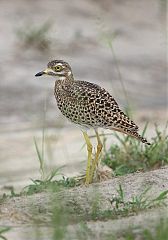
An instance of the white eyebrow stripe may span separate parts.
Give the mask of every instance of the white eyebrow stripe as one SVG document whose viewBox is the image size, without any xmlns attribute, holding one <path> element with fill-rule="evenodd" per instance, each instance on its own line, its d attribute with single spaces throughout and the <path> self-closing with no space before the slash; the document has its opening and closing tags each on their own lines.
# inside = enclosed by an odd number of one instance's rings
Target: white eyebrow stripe
<svg viewBox="0 0 168 240">
<path fill-rule="evenodd" d="M 55 65 L 57 66 L 63 66 L 63 64 L 62 63 L 58 63 L 58 64 Z"/>
</svg>

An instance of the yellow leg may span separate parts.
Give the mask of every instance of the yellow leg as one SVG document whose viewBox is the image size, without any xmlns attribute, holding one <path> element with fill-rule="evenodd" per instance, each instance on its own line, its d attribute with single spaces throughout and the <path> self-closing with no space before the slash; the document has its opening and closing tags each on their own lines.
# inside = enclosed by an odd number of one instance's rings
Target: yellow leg
<svg viewBox="0 0 168 240">
<path fill-rule="evenodd" d="M 91 174 L 91 170 L 92 156 L 92 148 L 93 148 L 91 143 L 89 137 L 86 132 L 83 132 L 83 135 L 85 139 L 87 147 L 88 155 L 87 165 L 86 174 L 85 184 L 87 185 L 92 182 Z"/>
<path fill-rule="evenodd" d="M 102 150 L 103 144 L 102 146 L 101 140 L 97 131 L 95 130 L 96 135 L 98 144 L 97 146 L 97 150 L 94 161 L 93 162 L 91 172 L 91 179 L 93 179 L 96 168 L 97 167 L 99 163 L 99 158 Z"/>
</svg>

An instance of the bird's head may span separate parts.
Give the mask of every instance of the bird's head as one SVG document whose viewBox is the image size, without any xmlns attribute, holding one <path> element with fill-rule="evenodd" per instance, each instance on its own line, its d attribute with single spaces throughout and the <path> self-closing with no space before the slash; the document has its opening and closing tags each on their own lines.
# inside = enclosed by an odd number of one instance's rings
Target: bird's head
<svg viewBox="0 0 168 240">
<path fill-rule="evenodd" d="M 36 77 L 44 75 L 56 76 L 60 78 L 61 79 L 68 78 L 72 78 L 72 71 L 70 65 L 66 62 L 65 62 L 62 60 L 52 60 L 54 61 L 50 61 L 47 65 L 47 68 L 43 71 L 39 72 L 35 75 Z"/>
</svg>

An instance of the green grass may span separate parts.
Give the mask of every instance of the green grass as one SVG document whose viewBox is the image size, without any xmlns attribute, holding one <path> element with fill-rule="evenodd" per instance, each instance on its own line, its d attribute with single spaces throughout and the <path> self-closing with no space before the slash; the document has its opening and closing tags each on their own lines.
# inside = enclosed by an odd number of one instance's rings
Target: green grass
<svg viewBox="0 0 168 240">
<path fill-rule="evenodd" d="M 69 210 L 66 207 L 61 204 L 61 202 L 56 201 L 54 204 L 52 211 L 52 217 L 53 235 L 53 240 L 60 240 L 65 239 L 65 236 L 67 232 L 67 227 L 69 220 L 70 222 L 68 211 L 65 210 Z"/>
<path fill-rule="evenodd" d="M 76 239 L 91 239 L 95 238 L 96 234 L 95 232 L 88 228 L 86 222 L 91 220 L 94 221 L 100 220 L 101 221 L 105 221 L 109 219 L 117 219 L 123 217 L 129 216 L 145 210 L 150 209 L 154 207 L 164 205 L 164 201 L 167 197 L 168 190 L 159 194 L 156 198 L 150 198 L 149 194 L 149 188 L 144 191 L 140 194 L 136 196 L 132 196 L 131 200 L 125 200 L 125 194 L 121 184 L 117 190 L 117 196 L 113 197 L 109 200 L 111 204 L 112 209 L 108 211 L 100 211 L 100 203 L 99 198 L 100 196 L 98 192 L 94 195 L 94 192 L 93 195 L 92 210 L 89 216 L 84 214 L 79 216 L 78 210 L 76 210 L 76 214 L 72 216 L 71 210 L 71 206 L 66 206 L 61 202 L 57 200 L 53 201 L 54 203 L 51 215 L 52 220 L 53 232 L 53 240 L 69 239 L 68 228 L 67 230 L 68 225 L 72 226 L 73 223 L 79 223 L 78 228 L 75 224 L 75 228 L 74 234 L 76 237 Z M 128 240 L 134 239 L 134 232 L 130 230 L 125 233 L 125 239 Z M 149 235 L 153 233 L 148 230 L 141 229 L 141 233 L 145 236 Z M 117 238 L 112 238 L 112 235 L 108 235 L 107 238 L 104 237 L 103 239 L 119 239 Z M 157 229 L 156 236 L 159 236 L 159 226 Z M 144 238 L 144 240 L 150 240 L 150 238 Z M 155 240 L 156 238 L 151 238 L 151 240 Z M 163 240 L 159 237 L 158 240 Z M 73 203 L 77 206 L 75 202 Z M 150 236 L 153 237 L 153 235 Z"/>
<path fill-rule="evenodd" d="M 23 194 L 30 195 L 41 192 L 46 191 L 57 191 L 57 188 L 60 187 L 72 187 L 76 186 L 77 182 L 74 178 L 65 178 L 65 177 L 61 175 L 60 171 L 63 167 L 52 169 L 54 170 L 48 171 L 46 164 L 45 166 L 45 156 L 44 152 L 45 144 L 45 122 L 44 125 L 42 135 L 42 140 L 40 146 L 42 147 L 40 148 L 37 142 L 36 138 L 34 138 L 34 143 L 38 161 L 39 161 L 39 166 L 41 177 L 41 179 L 35 179 L 37 180 L 31 179 L 32 183 L 27 186 L 22 190 L 21 195 Z M 55 180 L 54 178 L 58 176 L 62 178 L 59 180 Z"/>
<path fill-rule="evenodd" d="M 12 186 L 5 187 L 5 189 L 9 191 L 9 194 L 4 193 L 3 196 L 0 196 L 0 204 L 2 201 L 3 203 L 6 198 L 11 197 L 9 198 L 25 195 L 31 195 L 42 192 L 57 192 L 59 187 L 60 188 L 69 188 L 74 187 L 80 184 L 80 182 L 75 178 L 68 178 L 61 175 L 60 171 L 63 167 L 63 166 L 49 171 L 45 163 L 44 144 L 45 146 L 45 130 L 43 130 L 42 136 L 42 140 L 41 144 L 38 144 L 36 138 L 34 138 L 35 152 L 36 150 L 37 157 L 39 164 L 39 171 L 41 176 L 40 179 L 31 179 L 31 183 L 25 187 L 24 187 L 20 193 L 16 193 L 14 187 Z M 59 180 L 54 179 L 59 176 Z"/>
<path fill-rule="evenodd" d="M 127 136 L 124 137 L 116 133 L 114 134 L 120 143 L 111 145 L 110 149 L 105 151 L 105 155 L 102 162 L 114 170 L 114 175 L 118 176 L 139 171 L 145 171 L 155 169 L 168 164 L 168 137 L 166 134 L 167 126 L 166 124 L 165 130 L 161 133 L 156 125 L 155 127 L 156 133 L 156 137 L 151 140 L 152 145 L 149 147 L 144 145 L 131 137 Z M 99 26 L 101 35 L 101 39 L 104 44 L 108 47 L 112 55 L 112 56 L 118 77 L 125 100 L 126 104 L 125 108 L 125 112 L 129 117 L 132 112 L 132 106 L 130 105 L 129 96 L 121 73 L 119 64 L 115 50 L 114 43 L 118 35 L 117 32 L 110 33 L 102 20 L 99 20 Z M 161 6 L 164 6 L 166 1 L 164 0 L 160 0 Z M 147 125 L 146 125 L 142 134 L 143 137 L 146 131 Z M 106 140 L 104 137 L 104 144 Z"/>
<path fill-rule="evenodd" d="M 118 176 L 139 171 L 145 171 L 158 168 L 167 164 L 168 162 L 168 137 L 166 134 L 167 124 L 163 132 L 160 132 L 157 127 L 155 128 L 156 132 L 156 136 L 151 140 L 151 146 L 144 145 L 135 139 L 125 136 L 120 137 L 119 135 L 115 133 L 116 138 L 119 140 L 119 144 L 115 144 L 111 145 L 110 149 L 106 150 L 103 158 L 102 163 L 108 166 L 113 169 L 115 176 Z M 49 171 L 45 164 L 45 156 L 44 152 L 45 146 L 45 125 L 43 129 L 41 144 L 37 142 L 36 138 L 34 138 L 34 143 L 37 156 L 39 163 L 39 167 L 41 175 L 41 179 L 31 179 L 32 183 L 25 187 L 19 194 L 15 193 L 14 188 L 10 186 L 10 197 L 13 197 L 23 195 L 30 195 L 41 192 L 46 191 L 56 191 L 57 187 L 72 187 L 77 186 L 82 183 L 76 179 L 78 178 L 67 178 L 63 176 L 60 172 L 60 168 L 56 168 Z M 143 137 L 147 129 L 147 125 L 146 125 L 142 134 Z M 105 147 L 106 139 L 104 135 L 103 142 Z M 55 180 L 55 177 L 59 177 L 59 180 Z M 6 195 L 1 199 L 2 202 Z"/>
<path fill-rule="evenodd" d="M 119 140 L 119 144 L 112 145 L 108 151 L 105 147 L 105 152 L 102 162 L 114 170 L 114 176 L 118 176 L 139 171 L 145 171 L 158 168 L 167 164 L 168 162 L 168 137 L 166 134 L 167 124 L 163 132 L 160 132 L 158 128 L 155 126 L 156 135 L 151 141 L 151 146 L 144 145 L 135 139 L 128 136 L 124 136 L 120 137 L 119 135 L 115 133 L 115 137 Z M 40 145 L 37 142 L 36 138 L 34 138 L 34 143 L 39 163 L 40 171 L 41 175 L 41 179 L 33 180 L 32 178 L 32 184 L 28 185 L 22 192 L 22 194 L 32 195 L 32 194 L 44 191 L 52 191 L 59 186 L 62 187 L 72 187 L 76 186 L 80 184 L 76 178 L 67 178 L 63 177 L 60 173 L 60 168 L 56 168 L 53 170 L 48 172 L 48 171 L 45 165 L 44 153 L 45 137 L 45 131 L 43 128 L 42 141 Z M 147 124 L 143 131 L 142 136 L 144 136 L 147 128 Z M 58 180 L 55 180 L 56 175 L 62 179 Z M 105 140 L 105 136 L 103 140 L 105 146 L 106 138 Z M 11 191 L 11 195 L 14 196 L 14 195 Z M 42 147 L 40 149 L 39 145 Z"/>
<path fill-rule="evenodd" d="M 4 226 L 5 227 L 1 226 L 0 227 L 0 239 L 3 240 L 7 240 L 7 238 L 3 235 L 11 229 L 12 228 L 8 227 Z"/>
<path fill-rule="evenodd" d="M 33 184 L 28 186 L 19 194 L 12 195 L 9 197 L 17 197 L 23 195 L 32 195 L 38 192 L 42 192 L 47 191 L 51 193 L 56 193 L 56 198 L 53 202 L 53 207 L 51 212 L 52 214 L 52 222 L 57 220 L 57 216 L 59 219 L 59 212 L 61 212 L 62 217 L 65 217 L 65 219 L 69 219 L 69 223 L 72 223 L 72 221 L 77 222 L 79 221 L 79 215 L 80 217 L 80 221 L 100 220 L 115 219 L 123 217 L 127 217 L 133 215 L 135 215 L 142 211 L 156 207 L 165 205 L 165 199 L 167 199 L 168 190 L 160 193 L 157 197 L 153 198 L 150 197 L 149 192 L 150 188 L 145 189 L 142 193 L 138 194 L 139 195 L 132 196 L 130 200 L 126 200 L 125 194 L 123 189 L 121 185 L 119 185 L 116 196 L 112 196 L 109 200 L 111 205 L 111 209 L 106 210 L 102 211 L 100 208 L 100 196 L 99 192 L 95 192 L 91 193 L 93 195 L 90 203 L 91 207 L 91 211 L 92 212 L 88 213 L 81 207 L 79 202 L 74 199 L 70 202 L 68 206 L 64 206 L 64 201 L 60 202 L 57 197 L 59 195 L 59 191 L 63 188 L 63 184 L 58 182 L 52 181 L 48 183 L 41 183 L 40 180 L 36 180 Z"/>
<path fill-rule="evenodd" d="M 140 194 L 135 196 L 132 196 L 130 200 L 126 200 L 125 194 L 123 189 L 121 185 L 119 185 L 116 196 L 112 196 L 109 200 L 111 204 L 111 210 L 105 211 L 100 210 L 100 196 L 98 192 L 93 191 L 93 196 L 91 204 L 91 212 L 85 215 L 86 209 L 78 209 L 79 202 L 75 202 L 75 198 L 72 204 L 68 205 L 62 200 L 57 197 L 61 188 L 57 187 L 57 193 L 52 200 L 51 205 L 52 206 L 50 214 L 51 218 L 51 222 L 49 224 L 50 227 L 52 227 L 52 240 L 63 240 L 70 239 L 69 231 L 67 226 L 72 226 L 75 224 L 75 228 L 73 233 L 76 238 L 74 239 L 95 239 L 96 233 L 90 229 L 89 229 L 86 223 L 88 221 L 95 221 L 99 220 L 101 221 L 105 221 L 109 219 L 116 219 L 136 214 L 142 211 L 150 209 L 154 207 L 164 205 L 164 201 L 167 197 L 168 190 L 159 194 L 156 198 L 150 198 L 149 188 L 144 191 Z M 130 231 L 125 233 L 126 238 L 124 239 L 130 240 L 136 238 L 128 238 L 130 237 L 134 237 L 133 233 L 130 229 Z M 104 237 L 103 239 L 119 239 L 114 237 L 114 236 L 109 234 L 106 238 Z M 141 233 L 150 235 L 150 231 L 141 229 Z M 35 226 L 38 230 L 38 221 L 36 221 L 36 215 L 35 218 Z M 151 238 L 153 240 L 156 238 Z M 78 214 L 82 212 L 82 214 Z M 78 226 L 76 224 L 79 223 Z"/>
<path fill-rule="evenodd" d="M 120 184 L 117 190 L 117 196 L 114 196 L 110 199 L 109 200 L 111 204 L 111 209 L 103 211 L 100 210 L 99 205 L 99 200 L 98 198 L 96 204 L 93 205 L 92 212 L 89 216 L 87 216 L 88 220 L 100 220 L 115 219 L 121 217 L 127 217 L 131 215 L 134 215 L 144 210 L 153 208 L 157 206 L 165 205 L 165 199 L 167 199 L 168 190 L 160 193 L 157 197 L 153 198 L 150 198 L 149 193 L 150 188 L 145 189 L 141 194 L 132 197 L 129 201 L 125 199 L 125 194 L 123 189 L 121 185 Z"/>
<path fill-rule="evenodd" d="M 139 171 L 145 171 L 149 170 L 156 169 L 167 164 L 168 164 L 168 135 L 166 135 L 167 125 L 162 133 L 155 125 L 155 130 L 156 136 L 151 139 L 151 146 L 145 145 L 133 138 L 128 136 L 124 136 L 120 137 L 120 135 L 115 133 L 115 137 L 119 140 L 119 144 L 113 144 L 109 149 L 105 149 L 105 153 L 102 162 L 106 165 L 113 169 L 115 175 L 118 176 Z M 142 134 L 143 137 L 147 129 L 147 125 L 146 125 Z"/>
<path fill-rule="evenodd" d="M 56 180 L 52 179 L 58 174 L 59 176 L 59 169 L 56 169 L 54 173 L 53 171 L 48 177 L 43 180 L 37 179 L 31 179 L 32 183 L 24 187 L 21 192 L 17 193 L 16 193 L 14 188 L 13 186 L 4 188 L 9 191 L 9 194 L 4 193 L 3 196 L 0 196 L 0 204 L 4 202 L 6 198 L 10 198 L 17 197 L 24 195 L 31 195 L 42 192 L 57 192 L 58 188 L 71 188 L 79 185 L 78 181 L 74 178 L 66 178 L 63 176 L 60 180 Z"/>
<path fill-rule="evenodd" d="M 58 180 L 52 180 L 52 176 L 51 175 L 48 179 L 42 180 L 33 180 L 32 178 L 32 184 L 30 184 L 24 188 L 20 194 L 21 195 L 32 195 L 36 193 L 44 192 L 45 191 L 56 192 L 58 187 L 63 187 L 68 188 L 76 186 L 76 180 L 73 178 L 66 178 L 62 177 L 62 179 Z"/>
<path fill-rule="evenodd" d="M 64 167 L 56 168 L 54 169 L 49 171 L 45 163 L 45 143 L 46 145 L 45 137 L 46 123 L 45 125 L 46 115 L 46 98 L 44 102 L 43 122 L 42 138 L 40 143 L 38 144 L 37 140 L 34 136 L 34 144 L 37 157 L 39 163 L 39 167 L 41 178 L 42 179 L 31 179 L 32 183 L 25 187 L 21 193 L 22 194 L 30 195 L 41 192 L 46 191 L 57 191 L 58 186 L 59 187 L 74 187 L 76 184 L 76 180 L 73 178 L 65 178 L 65 177 L 61 175 L 60 170 Z M 55 176 L 56 178 L 58 176 L 62 178 L 59 180 L 55 180 Z"/>
</svg>

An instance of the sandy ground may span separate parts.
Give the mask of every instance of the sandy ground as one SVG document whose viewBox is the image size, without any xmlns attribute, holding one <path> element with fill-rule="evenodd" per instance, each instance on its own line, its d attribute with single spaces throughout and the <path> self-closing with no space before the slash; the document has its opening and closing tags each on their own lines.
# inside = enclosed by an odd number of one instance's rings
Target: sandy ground
<svg viewBox="0 0 168 240">
<path fill-rule="evenodd" d="M 11 235 L 13 230 L 14 236 L 19 240 L 28 232 L 29 236 L 32 240 L 36 239 L 35 236 L 35 224 L 33 229 L 32 224 L 39 221 L 44 222 L 39 225 L 39 233 L 42 234 L 40 239 L 48 239 L 45 234 L 49 232 L 52 236 L 52 227 L 49 222 L 50 222 L 52 204 L 58 202 L 63 204 L 64 208 L 68 207 L 71 211 L 71 214 L 80 215 L 91 214 L 93 208 L 93 204 L 96 199 L 98 199 L 98 208 L 101 210 L 107 210 L 112 208 L 111 204 L 109 200 L 118 194 L 116 191 L 119 187 L 120 183 L 124 191 L 125 201 L 131 200 L 132 197 L 138 195 L 143 192 L 146 187 L 151 187 L 147 195 L 150 199 L 155 198 L 162 192 L 168 189 L 168 168 L 166 167 L 146 173 L 138 173 L 132 174 L 122 177 L 120 177 L 100 183 L 93 184 L 88 187 L 78 187 L 60 192 L 55 194 L 43 193 L 25 197 L 17 197 L 10 199 L 8 199 L 0 205 L 0 224 L 6 224 L 14 228 L 7 235 Z M 167 218 L 168 211 L 167 207 L 161 207 L 147 210 L 133 216 L 121 218 L 115 220 L 101 221 L 87 221 L 88 230 L 92 231 L 96 239 L 105 239 L 102 237 L 107 234 L 120 232 L 130 228 L 128 227 L 139 228 L 148 228 L 152 229 L 161 218 Z M 80 225 L 78 224 L 68 225 L 68 236 L 75 240 L 75 234 Z M 18 231 L 22 224 L 22 230 Z M 44 226 L 46 221 L 48 227 Z M 164 203 L 168 203 L 167 199 Z"/>
</svg>

